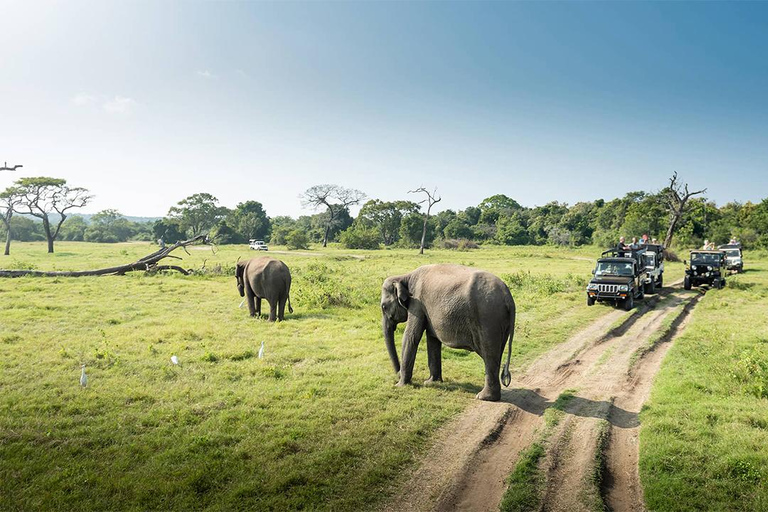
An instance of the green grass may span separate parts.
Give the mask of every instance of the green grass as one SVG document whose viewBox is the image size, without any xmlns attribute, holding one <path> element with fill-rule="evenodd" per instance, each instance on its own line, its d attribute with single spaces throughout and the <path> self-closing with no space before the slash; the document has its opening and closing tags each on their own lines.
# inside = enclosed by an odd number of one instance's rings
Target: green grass
<svg viewBox="0 0 768 512">
<path fill-rule="evenodd" d="M 508 488 L 503 497 L 500 507 L 500 512 L 524 512 L 537 510 L 541 499 L 540 494 L 544 481 L 544 477 L 539 465 L 546 452 L 543 442 L 536 442 L 522 452 L 513 472 L 507 479 Z"/>
<path fill-rule="evenodd" d="M 233 277 L 235 259 L 255 255 L 245 247 L 223 246 L 214 254 L 209 248 L 192 247 L 180 265 L 199 269 L 205 260 L 206 274 L 191 276 L 130 274 L 122 277 L 1 279 L 0 286 L 0 500 L 4 508 L 31 510 L 72 509 L 210 510 L 369 509 L 391 493 L 404 468 L 416 463 L 438 428 L 470 404 L 483 383 L 483 364 L 477 355 L 444 348 L 443 385 L 399 389 L 382 341 L 378 303 L 382 279 L 427 263 L 456 262 L 492 271 L 509 282 L 518 307 L 518 326 L 513 346 L 513 370 L 522 368 L 534 358 L 610 308 L 584 306 L 584 283 L 590 272 L 597 249 L 485 248 L 470 252 L 430 251 L 422 257 L 407 250 L 357 251 L 311 249 L 321 255 L 270 254 L 286 261 L 293 273 L 292 301 L 295 313 L 278 325 L 250 318 L 240 304 Z M 99 268 L 132 261 L 155 250 L 148 243 L 114 244 L 58 243 L 55 255 L 46 254 L 44 244 L 13 243 L 11 257 L 0 257 L 0 267 L 70 270 Z M 420 348 L 413 381 L 427 379 L 426 349 Z M 86 390 L 78 386 L 81 364 L 85 362 L 90 381 Z M 265 358 L 256 357 L 261 341 L 265 341 Z M 170 356 L 178 355 L 180 366 L 171 365 Z"/>
<path fill-rule="evenodd" d="M 715 511 L 768 510 L 768 314 L 768 258 L 764 254 L 746 253 L 748 272 L 737 276 L 731 276 L 725 289 L 709 291 L 698 304 L 685 331 L 670 350 L 656 379 L 651 396 L 641 412 L 640 471 L 648 509 L 657 511 L 708 510 Z"/>
</svg>

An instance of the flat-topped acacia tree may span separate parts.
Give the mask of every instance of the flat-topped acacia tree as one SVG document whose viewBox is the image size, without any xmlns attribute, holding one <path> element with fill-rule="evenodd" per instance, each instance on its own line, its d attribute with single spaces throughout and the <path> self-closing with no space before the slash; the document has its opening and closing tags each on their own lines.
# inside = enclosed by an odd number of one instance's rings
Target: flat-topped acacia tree
<svg viewBox="0 0 768 512">
<path fill-rule="evenodd" d="M 48 244 L 48 253 L 54 253 L 54 241 L 58 236 L 62 225 L 67 218 L 67 212 L 72 209 L 86 206 L 93 196 L 89 194 L 87 189 L 79 187 L 69 187 L 64 179 L 45 177 L 30 177 L 18 179 L 15 183 L 15 189 L 21 198 L 14 208 L 17 213 L 28 214 L 41 219 Z M 53 226 L 51 221 L 50 216 L 55 213 L 60 216 Z"/>
</svg>

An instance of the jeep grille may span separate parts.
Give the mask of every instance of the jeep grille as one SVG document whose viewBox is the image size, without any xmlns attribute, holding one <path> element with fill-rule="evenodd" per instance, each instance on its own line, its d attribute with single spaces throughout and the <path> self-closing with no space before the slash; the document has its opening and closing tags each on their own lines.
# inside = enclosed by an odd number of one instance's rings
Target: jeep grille
<svg viewBox="0 0 768 512">
<path fill-rule="evenodd" d="M 617 293 L 619 285 L 613 284 L 599 284 L 599 289 L 598 291 L 602 293 Z"/>
</svg>

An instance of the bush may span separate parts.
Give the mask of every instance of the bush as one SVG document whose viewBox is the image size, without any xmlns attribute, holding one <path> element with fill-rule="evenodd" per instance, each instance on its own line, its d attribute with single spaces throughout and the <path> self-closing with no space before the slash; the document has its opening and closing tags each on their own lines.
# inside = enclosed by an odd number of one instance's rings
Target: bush
<svg viewBox="0 0 768 512">
<path fill-rule="evenodd" d="M 441 244 L 442 248 L 462 251 L 466 251 L 479 248 L 478 244 L 471 240 L 465 239 L 444 239 Z"/>
<path fill-rule="evenodd" d="M 288 234 L 285 238 L 285 242 L 288 249 L 309 249 L 309 240 L 307 235 L 304 231 L 299 229 L 295 229 Z"/>
<path fill-rule="evenodd" d="M 345 247 L 351 249 L 360 249 L 375 250 L 380 248 L 380 236 L 378 230 L 374 228 L 367 228 L 357 225 L 349 228 L 345 231 L 341 233 L 340 240 Z"/>
</svg>

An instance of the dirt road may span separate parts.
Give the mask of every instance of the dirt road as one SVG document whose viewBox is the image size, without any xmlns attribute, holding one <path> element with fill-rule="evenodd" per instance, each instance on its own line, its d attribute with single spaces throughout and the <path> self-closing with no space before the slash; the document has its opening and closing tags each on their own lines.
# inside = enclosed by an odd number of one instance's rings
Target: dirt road
<svg viewBox="0 0 768 512">
<path fill-rule="evenodd" d="M 543 355 L 523 372 L 514 377 L 509 389 L 503 389 L 501 403 L 475 402 L 455 420 L 443 428 L 435 444 L 393 500 L 384 506 L 384 510 L 430 511 L 437 510 L 496 511 L 506 489 L 505 478 L 513 471 L 521 451 L 536 441 L 546 446 L 546 453 L 540 463 L 545 479 L 540 511 L 586 511 L 603 504 L 615 512 L 644 510 L 637 466 L 638 456 L 639 412 L 650 391 L 652 381 L 673 339 L 685 326 L 689 313 L 702 295 L 696 291 L 683 291 L 677 283 L 658 294 L 647 298 L 631 315 L 619 310 L 611 311 L 580 332 Z M 556 428 L 544 429 L 544 413 L 565 390 L 572 394 L 559 407 L 566 414 Z M 601 477 L 595 477 L 598 465 Z"/>
</svg>

